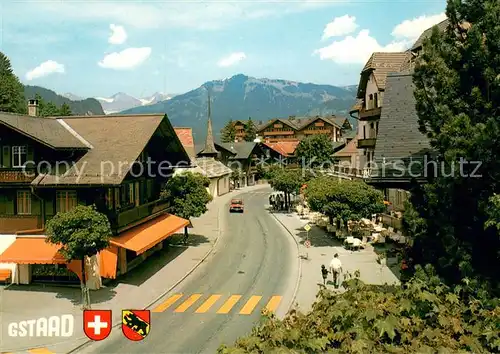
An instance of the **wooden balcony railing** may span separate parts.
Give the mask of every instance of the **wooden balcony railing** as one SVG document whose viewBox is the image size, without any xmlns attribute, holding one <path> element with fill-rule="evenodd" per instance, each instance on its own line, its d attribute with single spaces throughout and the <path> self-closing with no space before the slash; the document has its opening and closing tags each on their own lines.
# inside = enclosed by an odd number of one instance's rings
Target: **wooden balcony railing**
<svg viewBox="0 0 500 354">
<path fill-rule="evenodd" d="M 376 107 L 378 108 L 367 109 L 363 109 L 360 111 L 359 112 L 359 119 L 361 120 L 376 119 L 380 117 L 381 113 L 381 107 Z"/>
<path fill-rule="evenodd" d="M 11 168 L 0 168 L 0 183 L 31 183 L 36 176 L 36 169 Z"/>
<path fill-rule="evenodd" d="M 264 136 L 284 135 L 293 135 L 296 133 L 292 130 L 289 130 L 285 131 L 267 131 L 263 132 Z"/>
<path fill-rule="evenodd" d="M 376 138 L 368 138 L 364 139 L 359 139 L 357 143 L 357 147 L 361 149 L 362 148 L 371 148 L 375 147 L 376 143 Z"/>
<path fill-rule="evenodd" d="M 168 203 L 160 200 L 156 200 L 124 211 L 119 212 L 115 214 L 107 214 L 113 229 L 120 229 L 126 226 L 139 221 L 146 218 L 159 212 L 164 211 L 168 208 Z"/>
</svg>

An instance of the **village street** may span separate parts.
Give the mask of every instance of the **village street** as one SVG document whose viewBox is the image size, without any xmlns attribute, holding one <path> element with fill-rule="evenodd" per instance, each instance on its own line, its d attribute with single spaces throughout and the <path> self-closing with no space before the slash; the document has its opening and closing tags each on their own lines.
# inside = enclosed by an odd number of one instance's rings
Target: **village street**
<svg viewBox="0 0 500 354">
<path fill-rule="evenodd" d="M 267 185 L 258 185 L 232 192 L 216 199 L 210 205 L 209 212 L 194 220 L 189 247 L 175 246 L 163 251 L 117 282 L 91 295 L 94 309 L 112 309 L 115 328 L 109 337 L 101 342 L 90 343 L 83 333 L 81 311 L 79 307 L 79 289 L 35 285 L 10 287 L 2 292 L 1 312 L 3 325 L 1 348 L 2 352 L 73 353 L 159 352 L 168 353 L 214 353 L 221 343 L 231 344 L 236 338 L 249 332 L 259 320 L 261 310 L 267 307 L 282 318 L 293 305 L 303 311 L 309 311 L 321 283 L 320 265 L 327 265 L 334 253 L 339 253 L 346 271 L 353 272 L 360 269 L 362 281 L 373 284 L 392 283 L 399 281 L 387 267 L 377 265 L 375 252 L 371 248 L 357 252 L 346 251 L 341 245 L 327 238 L 322 230 L 313 226 L 308 235 L 311 245 L 310 249 L 304 246 L 306 234 L 303 227 L 308 221 L 302 220 L 294 213 L 272 213 L 266 208 L 271 190 Z M 75 318 L 75 332 L 72 338 L 14 338 L 7 335 L 7 323 L 45 316 L 73 314 Z M 121 332 L 121 309 L 135 309 L 148 308 L 152 310 L 151 333 L 141 342 L 129 342 Z M 228 201 L 237 196 L 245 200 L 244 214 L 228 214 Z"/>
</svg>

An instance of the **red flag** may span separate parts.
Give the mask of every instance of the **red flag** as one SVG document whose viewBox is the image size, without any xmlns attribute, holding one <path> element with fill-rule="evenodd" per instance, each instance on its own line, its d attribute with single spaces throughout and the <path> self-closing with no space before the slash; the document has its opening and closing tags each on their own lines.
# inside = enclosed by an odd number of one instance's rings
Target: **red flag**
<svg viewBox="0 0 500 354">
<path fill-rule="evenodd" d="M 112 324 L 112 310 L 84 310 L 83 315 L 83 320 L 84 332 L 89 339 L 96 341 L 100 341 L 108 337 L 111 332 Z"/>
</svg>

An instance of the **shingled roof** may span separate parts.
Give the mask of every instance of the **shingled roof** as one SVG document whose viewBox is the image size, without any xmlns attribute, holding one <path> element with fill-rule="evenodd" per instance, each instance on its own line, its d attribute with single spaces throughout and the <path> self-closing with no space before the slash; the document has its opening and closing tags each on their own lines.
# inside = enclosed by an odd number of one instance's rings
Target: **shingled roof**
<svg viewBox="0 0 500 354">
<path fill-rule="evenodd" d="M 255 147 L 257 143 L 253 142 L 236 142 L 232 143 L 226 143 L 216 144 L 231 152 L 235 154 L 232 158 L 233 159 L 246 159 L 250 157 L 250 155 Z"/>
<path fill-rule="evenodd" d="M 130 164 L 136 161 L 156 131 L 162 126 L 162 131 L 169 131 L 172 136 L 169 143 L 165 148 L 178 153 L 180 158 L 185 158 L 188 162 L 188 157 L 165 114 L 153 114 L 149 115 L 120 115 L 100 116 L 68 117 L 60 118 L 64 123 L 92 145 L 91 149 L 87 152 L 66 172 L 60 171 L 59 175 L 51 174 L 39 174 L 31 184 L 36 185 L 83 185 L 87 184 L 110 185 L 120 185 L 130 170 Z M 104 174 L 102 164 L 104 164 Z"/>
<path fill-rule="evenodd" d="M 203 174 L 209 178 L 215 178 L 231 174 L 232 172 L 231 168 L 227 167 L 221 162 L 209 157 L 195 158 L 195 165 L 201 169 Z"/>
<path fill-rule="evenodd" d="M 415 51 L 421 48 L 425 39 L 430 37 L 432 35 L 432 31 L 434 27 L 434 25 L 423 32 L 411 48 L 411 51 Z M 439 31 L 445 31 L 449 24 L 449 21 L 450 20 L 446 19 L 436 25 Z"/>
<path fill-rule="evenodd" d="M 382 161 L 385 159 L 402 159 L 424 155 L 430 151 L 430 145 L 426 136 L 419 131 L 418 118 L 415 106 L 416 102 L 413 94 L 414 90 L 411 74 L 395 74 L 388 74 L 384 100 L 377 138 L 374 157 L 375 161 Z"/>
<path fill-rule="evenodd" d="M 399 72 L 403 64 L 407 59 L 411 53 L 407 52 L 374 52 L 363 68 L 362 73 L 366 72 L 370 70 L 374 70 L 374 74 L 377 85 L 379 89 L 385 89 L 386 83 L 386 78 L 388 73 L 395 72 Z"/>
<path fill-rule="evenodd" d="M 80 138 L 65 125 L 62 119 L 33 117 L 22 115 L 0 112 L 0 124 L 4 124 L 11 129 L 16 131 L 37 141 L 40 143 L 55 149 L 89 149 L 89 144 Z"/>
</svg>

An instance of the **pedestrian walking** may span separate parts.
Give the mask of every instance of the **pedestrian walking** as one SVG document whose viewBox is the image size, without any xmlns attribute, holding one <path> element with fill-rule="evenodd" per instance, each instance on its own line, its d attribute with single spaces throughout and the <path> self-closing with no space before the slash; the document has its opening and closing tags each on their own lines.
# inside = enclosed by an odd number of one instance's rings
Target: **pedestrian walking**
<svg viewBox="0 0 500 354">
<path fill-rule="evenodd" d="M 339 287 L 339 282 L 340 274 L 342 271 L 342 264 L 338 256 L 338 254 L 335 254 L 334 257 L 330 263 L 330 271 L 332 274 L 333 281 L 335 289 Z"/>
<path fill-rule="evenodd" d="M 326 268 L 324 264 L 322 265 L 321 266 L 321 271 L 323 280 L 323 284 L 326 285 L 326 282 L 329 271 Z"/>
</svg>

